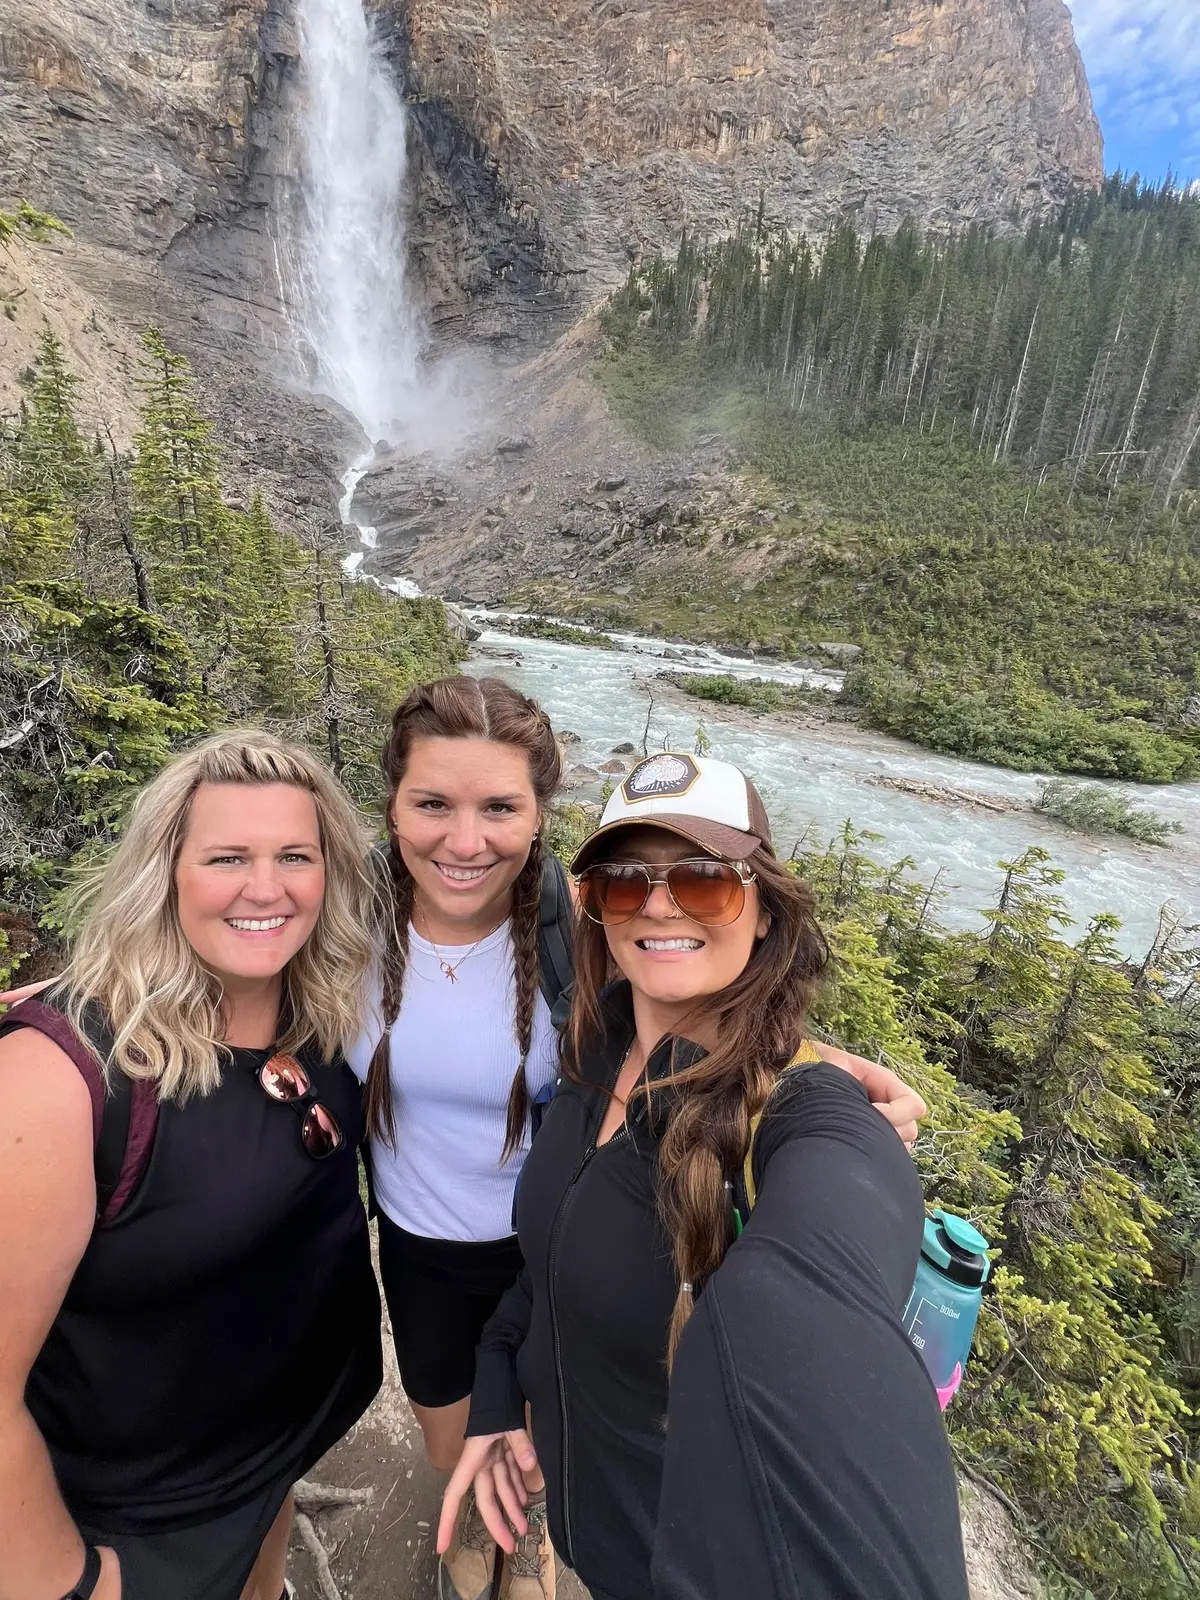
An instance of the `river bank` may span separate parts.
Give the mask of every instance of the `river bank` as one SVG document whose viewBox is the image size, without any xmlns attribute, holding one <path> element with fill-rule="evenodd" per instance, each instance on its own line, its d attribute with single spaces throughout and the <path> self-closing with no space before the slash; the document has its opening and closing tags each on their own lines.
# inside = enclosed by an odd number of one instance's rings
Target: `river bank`
<svg viewBox="0 0 1200 1600">
<path fill-rule="evenodd" d="M 598 771 L 620 743 L 693 747 L 700 729 L 715 754 L 744 766 L 760 785 L 784 852 L 799 838 L 827 839 L 847 821 L 871 835 L 870 852 L 883 862 L 909 857 L 919 878 L 937 881 L 944 896 L 940 917 L 950 927 L 972 925 L 992 900 L 1001 875 L 997 864 L 1036 844 L 1046 849 L 1066 875 L 1060 892 L 1076 924 L 1103 910 L 1122 916 L 1121 947 L 1139 956 L 1152 940 L 1161 904 L 1172 899 L 1189 920 L 1200 921 L 1200 784 L 1110 786 L 1184 828 L 1166 850 L 1117 835 L 1083 836 L 1030 809 L 1046 777 L 940 756 L 891 736 L 807 712 L 755 712 L 691 698 L 656 673 L 681 668 L 665 656 L 668 642 L 636 635 L 613 635 L 620 648 L 600 650 L 559 640 L 518 638 L 490 627 L 488 615 L 475 613 L 481 631 L 465 670 L 504 677 L 542 702 L 558 729 L 578 734 L 570 760 Z M 784 682 L 811 682 L 814 674 L 795 665 L 740 658 L 694 645 L 685 669 Z"/>
</svg>

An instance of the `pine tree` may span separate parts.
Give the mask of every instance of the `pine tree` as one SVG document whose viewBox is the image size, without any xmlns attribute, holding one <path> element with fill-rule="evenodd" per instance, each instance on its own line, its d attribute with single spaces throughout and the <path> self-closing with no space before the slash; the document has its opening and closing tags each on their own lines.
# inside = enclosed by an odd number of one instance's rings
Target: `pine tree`
<svg viewBox="0 0 1200 1600">
<path fill-rule="evenodd" d="M 1096 917 L 1074 946 L 1066 942 L 1057 873 L 1040 850 L 1005 865 L 1001 893 L 980 930 L 945 937 L 930 920 L 930 892 L 907 879 L 903 862 L 883 870 L 863 855 L 861 837 L 847 826 L 825 851 L 808 852 L 792 864 L 814 884 L 837 962 L 814 1019 L 841 1042 L 888 1058 L 928 1098 L 932 1114 L 916 1150 L 928 1200 L 971 1216 L 1002 1251 L 985 1300 L 965 1389 L 948 1416 L 956 1449 L 972 1469 L 999 1483 L 1024 1506 L 1047 1551 L 1095 1592 L 1145 1600 L 1183 1600 L 1200 1560 L 1191 1506 L 1195 1485 L 1173 1350 L 1186 1351 L 1186 1291 L 1168 1289 L 1160 1274 L 1164 1241 L 1181 1248 L 1187 1271 L 1196 1235 L 1188 1230 L 1200 1192 L 1174 1152 L 1192 1150 L 1191 1113 L 1180 1075 L 1195 1024 L 1172 977 L 1189 967 L 1188 944 L 1169 929 L 1141 970 L 1125 968 L 1115 955 L 1115 918 Z M 1169 1158 L 1156 1159 L 1167 1081 L 1183 1111 L 1168 1140 Z"/>
<path fill-rule="evenodd" d="M 37 355 L 29 371 L 21 423 L 14 444 L 15 469 L 28 504 L 34 511 L 81 503 L 91 493 L 96 475 L 95 458 L 76 426 L 75 408 L 80 381 L 67 369 L 61 343 L 47 323 L 39 335 Z"/>
<path fill-rule="evenodd" d="M 151 587 L 155 604 L 201 647 L 201 673 L 206 681 L 229 654 L 230 624 L 225 592 L 230 560 L 230 516 L 222 501 L 218 457 L 210 426 L 197 409 L 194 381 L 185 358 L 170 351 L 160 333 L 153 329 L 143 335 L 138 381 L 142 396 L 141 424 L 134 436 L 134 460 L 131 475 L 134 533 L 153 570 Z"/>
</svg>

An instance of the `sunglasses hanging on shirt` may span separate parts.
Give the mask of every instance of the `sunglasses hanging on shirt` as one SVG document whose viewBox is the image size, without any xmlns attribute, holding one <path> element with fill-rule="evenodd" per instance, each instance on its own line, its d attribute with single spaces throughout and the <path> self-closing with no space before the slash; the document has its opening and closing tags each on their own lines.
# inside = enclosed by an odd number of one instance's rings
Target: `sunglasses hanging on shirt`
<svg viewBox="0 0 1200 1600">
<path fill-rule="evenodd" d="M 308 1074 L 296 1059 L 289 1055 L 277 1053 L 272 1055 L 257 1072 L 258 1082 L 268 1096 L 277 1102 L 291 1105 L 301 1117 L 301 1142 L 306 1153 L 314 1160 L 322 1160 L 340 1150 L 345 1144 L 344 1135 L 336 1118 L 321 1102 L 316 1100 Z"/>
</svg>

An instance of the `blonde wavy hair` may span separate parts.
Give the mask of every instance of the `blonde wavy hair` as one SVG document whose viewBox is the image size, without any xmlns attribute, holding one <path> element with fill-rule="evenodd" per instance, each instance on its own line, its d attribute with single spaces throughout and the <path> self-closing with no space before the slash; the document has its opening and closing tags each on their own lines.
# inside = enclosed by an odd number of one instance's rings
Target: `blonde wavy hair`
<svg viewBox="0 0 1200 1600">
<path fill-rule="evenodd" d="M 105 1069 L 157 1082 L 159 1099 L 181 1102 L 209 1092 L 220 1082 L 223 1028 L 221 983 L 202 963 L 183 935 L 176 910 L 175 869 L 189 825 L 193 797 L 201 784 L 292 785 L 312 795 L 316 807 L 326 878 L 323 902 L 312 935 L 284 969 L 281 1049 L 293 1052 L 312 1042 L 327 1060 L 346 1048 L 361 1030 L 365 981 L 373 953 L 372 929 L 376 924 L 377 878 L 369 864 L 370 837 L 363 819 L 334 777 L 310 752 L 261 730 L 243 729 L 213 735 L 175 759 L 139 793 L 118 847 L 95 879 L 80 890 L 85 916 L 62 982 L 65 1012 L 86 1038 L 86 1012 L 100 1008 L 112 1028 L 114 1044 Z"/>
</svg>

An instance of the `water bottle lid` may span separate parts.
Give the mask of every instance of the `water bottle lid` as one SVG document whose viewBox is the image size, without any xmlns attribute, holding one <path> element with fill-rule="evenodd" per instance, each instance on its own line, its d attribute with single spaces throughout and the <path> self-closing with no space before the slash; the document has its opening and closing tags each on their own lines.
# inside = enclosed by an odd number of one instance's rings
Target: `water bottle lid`
<svg viewBox="0 0 1200 1600">
<path fill-rule="evenodd" d="M 924 1258 L 951 1280 L 970 1287 L 982 1285 L 989 1275 L 991 1264 L 987 1256 L 988 1240 L 965 1219 L 938 1209 L 926 1218 L 921 1254 Z"/>
</svg>

